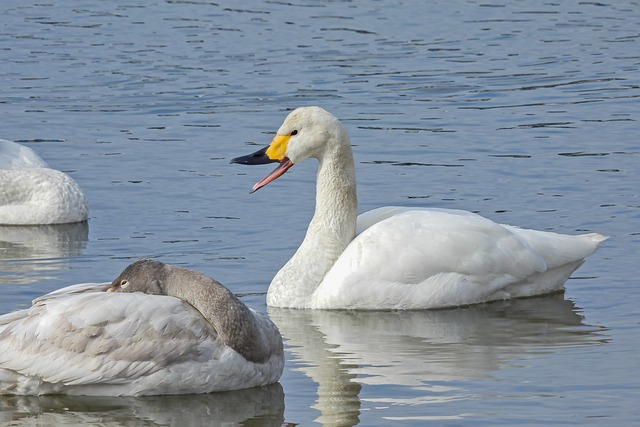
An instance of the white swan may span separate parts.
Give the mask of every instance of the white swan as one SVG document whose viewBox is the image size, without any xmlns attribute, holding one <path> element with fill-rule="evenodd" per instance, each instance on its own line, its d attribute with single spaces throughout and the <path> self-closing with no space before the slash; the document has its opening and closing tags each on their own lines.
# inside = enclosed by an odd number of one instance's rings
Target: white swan
<svg viewBox="0 0 640 427">
<path fill-rule="evenodd" d="M 281 375 L 284 364 L 282 339 L 276 327 L 267 317 L 248 308 L 224 286 L 200 273 L 150 260 L 140 260 L 128 266 L 112 284 L 75 285 L 56 291 L 36 300 L 31 308 L 0 316 L 0 394 L 149 395 L 199 393 L 239 389 L 276 383 Z"/>
<path fill-rule="evenodd" d="M 27 225 L 68 223 L 84 221 L 88 218 L 88 209 L 86 200 L 79 186 L 71 177 L 60 171 L 52 169 L 31 149 L 11 141 L 0 139 L 0 225 Z"/>
<path fill-rule="evenodd" d="M 303 242 L 294 255 L 275 276 L 268 289 L 267 305 L 280 307 L 338 309 L 418 309 L 457 306 L 510 298 L 537 295 L 561 290 L 568 277 L 606 237 L 596 233 L 574 236 L 523 229 L 499 224 L 475 214 L 461 210 L 384 207 L 357 216 L 356 184 L 354 163 L 348 135 L 336 117 L 318 107 L 303 107 L 290 112 L 269 146 L 253 154 L 233 159 L 233 163 L 254 164 L 280 161 L 279 167 L 253 186 L 253 192 L 279 177 L 295 164 L 309 157 L 318 158 L 316 209 Z"/>
</svg>

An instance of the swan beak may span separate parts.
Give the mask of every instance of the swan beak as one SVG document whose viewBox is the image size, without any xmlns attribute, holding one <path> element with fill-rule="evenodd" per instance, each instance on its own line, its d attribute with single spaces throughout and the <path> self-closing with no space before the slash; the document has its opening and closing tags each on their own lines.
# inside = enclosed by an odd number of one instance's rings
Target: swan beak
<svg viewBox="0 0 640 427">
<path fill-rule="evenodd" d="M 280 162 L 278 166 L 269 174 L 252 187 L 252 193 L 265 186 L 285 173 L 294 164 L 285 155 L 290 135 L 276 135 L 269 146 L 263 148 L 254 153 L 232 159 L 231 163 L 250 165 L 254 165 L 265 164 L 275 162 Z"/>
<path fill-rule="evenodd" d="M 269 174 L 253 186 L 251 193 L 252 193 L 265 186 L 269 183 L 273 181 L 285 173 L 289 168 L 293 166 L 293 163 L 286 157 L 284 157 L 278 166 Z"/>
<path fill-rule="evenodd" d="M 267 146 L 251 154 L 234 158 L 229 163 L 234 163 L 248 165 L 258 165 L 270 163 L 280 161 L 269 158 L 266 153 L 270 146 Z"/>
</svg>

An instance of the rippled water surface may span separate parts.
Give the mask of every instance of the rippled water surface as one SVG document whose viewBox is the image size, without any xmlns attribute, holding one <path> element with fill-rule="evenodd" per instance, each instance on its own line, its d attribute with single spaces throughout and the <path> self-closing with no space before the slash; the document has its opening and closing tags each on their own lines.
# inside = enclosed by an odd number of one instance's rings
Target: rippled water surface
<svg viewBox="0 0 640 427">
<path fill-rule="evenodd" d="M 196 269 L 219 279 L 257 310 L 268 311 L 287 339 L 287 365 L 280 385 L 231 393 L 184 397 L 130 398 L 0 397 L 0 423 L 11 425 L 311 425 L 421 426 L 426 425 L 632 425 L 640 422 L 639 304 L 640 182 L 640 4 L 636 1 L 495 2 L 487 1 L 341 2 L 59 1 L 4 0 L 0 20 L 1 138 L 15 140 L 36 150 L 51 166 L 69 173 L 83 187 L 91 208 L 89 224 L 40 227 L 0 227 L 0 314 L 29 306 L 32 298 L 70 283 L 113 280 L 132 259 L 150 257 Z M 358 173 L 360 211 L 391 204 L 459 208 L 474 211 L 502 223 L 566 233 L 599 232 L 611 237 L 568 281 L 566 294 L 445 311 L 398 313 L 333 313 L 266 309 L 263 299 L 270 279 L 300 243 L 313 210 L 315 162 L 300 163 L 278 182 L 250 196 L 249 188 L 270 170 L 229 164 L 229 159 L 268 143 L 291 107 L 319 104 L 339 117 L 350 132 Z"/>
</svg>

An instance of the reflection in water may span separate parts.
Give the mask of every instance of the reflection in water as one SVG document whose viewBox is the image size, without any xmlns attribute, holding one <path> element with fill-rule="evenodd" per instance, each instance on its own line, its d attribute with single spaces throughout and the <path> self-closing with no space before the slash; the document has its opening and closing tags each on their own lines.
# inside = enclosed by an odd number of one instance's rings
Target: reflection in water
<svg viewBox="0 0 640 427">
<path fill-rule="evenodd" d="M 88 238 L 88 222 L 54 225 L 28 226 L 0 226 L 0 284 L 23 284 L 32 283 L 43 279 L 47 271 L 54 271 L 66 268 L 66 263 L 60 259 L 80 255 Z M 24 260 L 39 260 L 36 262 Z"/>
<path fill-rule="evenodd" d="M 492 377 L 492 371 L 517 367 L 517 361 L 557 351 L 562 347 L 603 344 L 608 340 L 600 334 L 602 328 L 585 325 L 572 302 L 564 299 L 562 293 L 545 297 L 514 300 L 450 310 L 424 311 L 353 312 L 349 311 L 299 310 L 269 308 L 269 314 L 287 340 L 288 351 L 293 354 L 300 369 L 318 384 L 318 399 L 315 408 L 322 413 L 318 421 L 326 425 L 354 425 L 358 423 L 361 403 L 359 395 L 362 385 L 407 386 L 422 394 L 421 398 L 411 399 L 412 405 L 441 402 L 445 399 L 468 399 L 457 382 L 472 379 Z M 374 401 L 395 404 L 399 403 L 397 387 L 389 387 L 392 395 Z"/>
<path fill-rule="evenodd" d="M 281 385 L 277 383 L 267 386 L 230 392 L 196 395 L 141 397 L 100 397 L 78 396 L 0 396 L 0 423 L 10 422 L 12 426 L 34 425 L 73 426 L 97 423 L 102 426 L 118 426 L 151 425 L 174 426 L 230 426 L 251 424 L 265 426 L 282 426 L 284 419 L 284 395 Z"/>
</svg>

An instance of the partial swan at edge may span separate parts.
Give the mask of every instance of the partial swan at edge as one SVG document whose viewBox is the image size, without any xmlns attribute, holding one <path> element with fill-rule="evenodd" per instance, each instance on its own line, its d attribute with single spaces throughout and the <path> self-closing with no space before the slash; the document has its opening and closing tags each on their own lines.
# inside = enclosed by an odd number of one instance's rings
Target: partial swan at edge
<svg viewBox="0 0 640 427">
<path fill-rule="evenodd" d="M 549 293 L 563 289 L 564 283 L 606 237 L 596 233 L 572 236 L 501 225 L 478 215 L 462 210 L 392 207 L 379 208 L 357 216 L 355 166 L 347 132 L 336 117 L 319 107 L 301 107 L 289 114 L 268 147 L 250 155 L 233 159 L 232 163 L 251 164 L 281 162 L 274 171 L 253 186 L 254 192 L 281 176 L 292 166 L 307 158 L 316 158 L 319 162 L 317 180 L 315 212 L 302 243 L 294 255 L 274 277 L 268 289 L 267 305 L 279 307 L 329 309 L 419 309 L 448 307 Z"/>
<path fill-rule="evenodd" d="M 0 139 L 0 225 L 25 225 L 56 224 L 78 222 L 87 220 L 88 210 L 86 199 L 77 183 L 68 175 L 60 171 L 52 169 L 31 149 L 11 141 Z"/>
<path fill-rule="evenodd" d="M 283 344 L 279 331 L 266 315 L 250 309 L 226 288 L 212 279 L 197 272 L 151 260 L 140 260 L 128 266 L 113 283 L 75 285 L 60 289 L 35 300 L 32 308 L 0 315 L 0 394 L 147 395 L 201 393 L 239 389 L 276 383 L 281 376 L 284 364 Z"/>
</svg>

